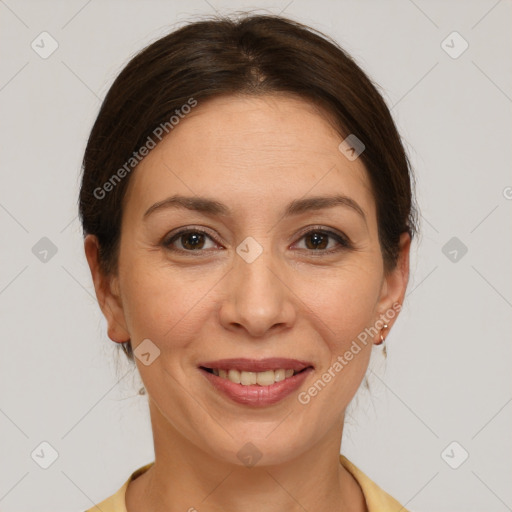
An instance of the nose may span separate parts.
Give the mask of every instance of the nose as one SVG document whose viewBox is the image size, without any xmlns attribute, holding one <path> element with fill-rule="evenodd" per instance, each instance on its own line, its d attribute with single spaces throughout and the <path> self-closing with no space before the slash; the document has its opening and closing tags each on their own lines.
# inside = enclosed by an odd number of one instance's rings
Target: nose
<svg viewBox="0 0 512 512">
<path fill-rule="evenodd" d="M 226 329 L 237 332 L 244 330 L 252 337 L 263 337 L 268 333 L 289 329 L 294 323 L 296 316 L 296 310 L 291 284 L 286 282 L 286 276 L 283 269 L 279 269 L 276 263 L 271 261 L 272 257 L 265 250 L 256 260 L 249 263 L 237 255 L 232 268 L 227 277 L 226 295 L 224 297 L 220 310 L 220 321 Z"/>
</svg>

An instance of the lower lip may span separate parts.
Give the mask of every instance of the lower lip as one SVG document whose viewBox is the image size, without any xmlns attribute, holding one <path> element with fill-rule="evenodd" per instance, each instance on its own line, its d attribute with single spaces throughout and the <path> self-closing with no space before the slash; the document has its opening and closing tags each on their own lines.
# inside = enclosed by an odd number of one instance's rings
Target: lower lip
<svg viewBox="0 0 512 512">
<path fill-rule="evenodd" d="M 243 385 L 235 383 L 226 378 L 220 377 L 200 368 L 201 372 L 217 390 L 223 393 L 229 398 L 235 402 L 245 405 L 261 407 L 271 405 L 280 401 L 298 389 L 314 368 L 310 367 L 303 371 L 282 381 L 273 384 L 268 386 L 252 385 Z"/>
</svg>

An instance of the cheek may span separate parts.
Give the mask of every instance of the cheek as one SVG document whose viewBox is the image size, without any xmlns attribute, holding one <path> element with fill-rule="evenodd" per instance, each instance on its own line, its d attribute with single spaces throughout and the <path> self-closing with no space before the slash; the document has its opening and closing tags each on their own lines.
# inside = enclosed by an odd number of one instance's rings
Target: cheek
<svg viewBox="0 0 512 512">
<path fill-rule="evenodd" d="M 141 260 L 126 267 L 123 284 L 124 310 L 128 328 L 132 336 L 133 348 L 145 338 L 151 339 L 162 350 L 171 343 L 173 348 L 182 347 L 193 341 L 202 325 L 201 318 L 206 312 L 205 308 L 208 303 L 208 294 L 211 290 L 213 283 L 204 275 L 187 272 L 180 268 L 172 269 L 168 266 L 154 266 L 148 269 L 148 263 Z"/>
<path fill-rule="evenodd" d="M 322 341 L 317 347 L 317 353 L 322 364 L 315 381 L 311 387 L 305 390 L 300 403 L 308 401 L 313 416 L 318 416 L 333 422 L 350 402 L 358 389 L 367 370 L 372 348 L 372 338 L 364 331 L 375 321 L 375 311 L 380 289 L 379 285 L 380 281 L 379 267 L 373 261 L 348 263 L 323 275 L 310 276 L 309 280 L 304 280 L 301 295 L 309 298 L 305 301 L 310 311 L 308 318 L 313 324 L 313 330 L 320 334 Z"/>
<path fill-rule="evenodd" d="M 380 281 L 379 266 L 367 260 L 366 265 L 348 264 L 321 276 L 318 272 L 302 282 L 300 297 L 306 297 L 304 310 L 314 332 L 321 334 L 322 343 L 317 344 L 316 352 L 322 364 L 318 371 L 316 378 L 309 388 L 304 389 L 299 398 L 299 403 L 310 407 L 310 417 L 321 418 L 316 426 L 322 429 L 322 422 L 334 422 L 345 409 L 355 395 L 366 373 L 371 355 L 373 338 L 364 331 L 373 324 L 380 290 Z"/>
<path fill-rule="evenodd" d="M 312 313 L 311 318 L 318 318 L 317 325 L 323 325 L 322 331 L 325 335 L 325 339 L 330 341 L 331 346 L 336 347 L 337 351 L 344 349 L 344 345 L 351 342 L 360 332 L 373 323 L 380 292 L 381 276 L 377 264 L 369 259 L 363 258 L 359 261 L 354 261 L 329 269 L 315 269 L 305 273 L 295 283 L 299 295 Z"/>
</svg>

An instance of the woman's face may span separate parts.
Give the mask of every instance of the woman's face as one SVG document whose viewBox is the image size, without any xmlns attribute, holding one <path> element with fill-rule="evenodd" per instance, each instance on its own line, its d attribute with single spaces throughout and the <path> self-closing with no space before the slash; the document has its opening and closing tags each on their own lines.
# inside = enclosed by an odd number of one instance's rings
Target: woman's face
<svg viewBox="0 0 512 512">
<path fill-rule="evenodd" d="M 288 96 L 271 95 L 262 97 L 220 97 L 197 105 L 133 171 L 125 199 L 117 277 L 111 277 L 105 293 L 96 272 L 95 283 L 109 327 L 109 336 L 116 341 L 131 339 L 139 371 L 149 396 L 154 432 L 167 432 L 184 439 L 202 451 L 229 462 L 244 464 L 244 454 L 262 456 L 261 464 L 277 464 L 306 451 L 321 441 L 339 443 L 345 410 L 360 385 L 368 365 L 372 344 L 380 339 L 380 334 L 368 330 L 387 314 L 389 327 L 397 316 L 396 304 L 402 302 L 408 277 L 408 237 L 402 237 L 401 261 L 393 272 L 385 276 L 377 228 L 376 207 L 362 159 L 349 160 L 338 148 L 342 139 L 319 111 L 305 101 Z M 307 369 L 302 373 L 269 386 L 235 384 L 200 367 L 224 369 Z M 279 371 L 258 377 L 262 383 L 281 379 L 289 373 Z M 94 256 L 90 239 L 85 247 L 92 269 Z M 187 199 L 177 202 L 153 206 L 177 195 Z M 326 203 L 312 199 L 340 197 L 339 201 Z M 258 368 L 253 361 L 282 358 L 289 361 L 264 361 Z M 254 375 L 238 373 L 244 382 L 250 382 Z M 218 362 L 227 359 L 243 359 L 247 361 Z"/>
</svg>

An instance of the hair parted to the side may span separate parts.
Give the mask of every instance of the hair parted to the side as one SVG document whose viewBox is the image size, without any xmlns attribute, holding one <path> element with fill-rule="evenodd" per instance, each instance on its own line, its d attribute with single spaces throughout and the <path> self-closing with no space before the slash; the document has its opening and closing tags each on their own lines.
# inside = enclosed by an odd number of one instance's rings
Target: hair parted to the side
<svg viewBox="0 0 512 512">
<path fill-rule="evenodd" d="M 218 17 L 189 23 L 149 45 L 128 62 L 109 89 L 90 134 L 83 159 L 83 171 L 79 202 L 79 213 L 84 235 L 97 235 L 100 246 L 100 266 L 105 274 L 116 274 L 124 197 L 131 173 L 123 173 L 124 177 L 99 198 L 97 192 L 132 156 L 145 142 L 157 127 L 165 123 L 192 98 L 198 103 L 220 95 L 286 93 L 299 96 L 322 107 L 335 122 L 342 138 L 354 133 L 366 146 L 360 157 L 366 168 L 376 204 L 379 238 L 386 272 L 394 268 L 398 256 L 400 235 L 406 231 L 413 237 L 417 231 L 417 210 L 414 199 L 414 175 L 392 116 L 377 88 L 350 56 L 331 38 L 301 23 L 276 15 L 244 14 L 236 17 Z M 122 344 L 124 352 L 133 361 L 132 347 L 130 342 Z"/>
</svg>

